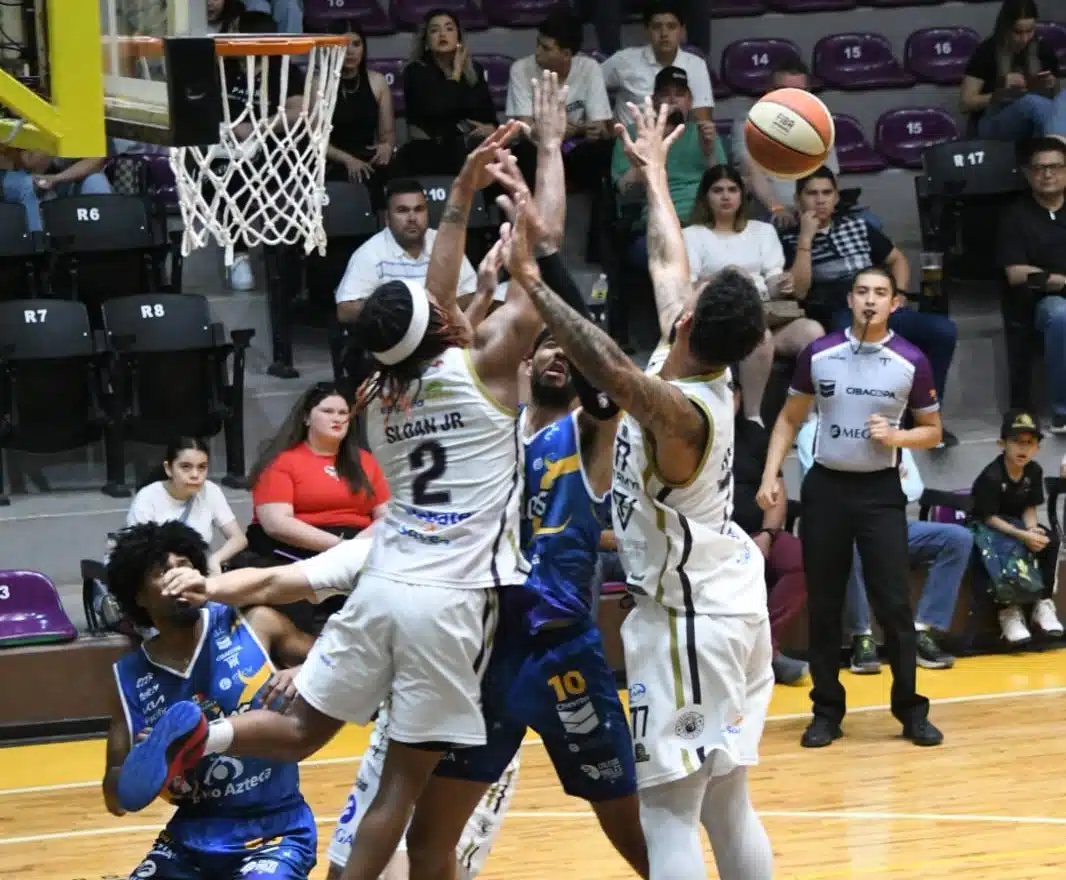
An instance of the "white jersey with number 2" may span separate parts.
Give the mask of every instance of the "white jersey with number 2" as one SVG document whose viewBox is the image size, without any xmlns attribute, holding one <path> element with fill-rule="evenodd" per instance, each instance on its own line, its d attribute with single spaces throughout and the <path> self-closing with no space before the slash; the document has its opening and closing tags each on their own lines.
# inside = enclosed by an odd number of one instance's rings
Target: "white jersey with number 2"
<svg viewBox="0 0 1066 880">
<path fill-rule="evenodd" d="M 529 567 L 519 551 L 520 477 L 523 471 L 522 446 L 518 439 L 516 413 L 501 406 L 488 393 L 474 369 L 468 349 L 450 348 L 424 370 L 420 386 L 411 385 L 412 401 L 375 400 L 367 410 L 369 446 L 380 465 L 392 493 L 386 517 L 374 526 L 374 542 L 364 571 L 406 584 L 475 589 L 484 589 L 523 582 Z"/>
<path fill-rule="evenodd" d="M 613 523 L 630 590 L 680 612 L 719 615 L 766 615 L 766 594 L 763 559 L 757 547 L 732 520 L 733 495 L 734 413 L 729 371 L 672 382 L 703 412 L 710 430 L 704 456 L 692 478 L 683 485 L 670 484 L 658 473 L 651 438 L 630 414 L 622 418 L 615 439 L 612 491 Z M 648 372 L 656 372 L 662 363 L 654 363 Z"/>
</svg>

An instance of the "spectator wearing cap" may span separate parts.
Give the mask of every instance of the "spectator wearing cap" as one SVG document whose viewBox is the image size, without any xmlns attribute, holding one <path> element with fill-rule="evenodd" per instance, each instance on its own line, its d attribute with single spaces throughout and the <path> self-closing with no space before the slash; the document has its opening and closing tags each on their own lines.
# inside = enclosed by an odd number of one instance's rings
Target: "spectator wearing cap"
<svg viewBox="0 0 1066 880">
<path fill-rule="evenodd" d="M 1043 336 L 1047 377 L 1047 387 L 1052 410 L 1051 433 L 1066 434 L 1066 144 L 1054 138 L 1043 138 L 1032 142 L 1023 171 L 1031 189 L 1002 214 L 997 241 L 998 262 L 1003 268 L 1009 285 L 1007 309 L 1017 314 L 1024 314 Z"/>
<path fill-rule="evenodd" d="M 645 46 L 622 49 L 609 57 L 602 65 L 607 90 L 616 92 L 615 116 L 621 123 L 629 125 L 632 121 L 626 103 L 641 104 L 648 95 L 652 94 L 658 75 L 664 68 L 676 67 L 686 72 L 691 89 L 691 106 L 694 119 L 701 123 L 710 123 L 714 100 L 707 64 L 704 59 L 680 48 L 685 36 L 685 16 L 679 3 L 653 0 L 644 8 L 643 19 L 649 41 Z"/>
<path fill-rule="evenodd" d="M 858 273 L 848 300 L 852 315 L 851 326 L 812 342 L 799 357 L 788 397 L 773 429 L 757 501 L 764 510 L 772 509 L 782 492 L 778 473 L 813 405 L 818 416 L 814 463 L 803 482 L 801 497 L 801 538 L 808 595 L 809 662 L 812 679 L 813 718 L 800 741 L 807 748 L 826 747 L 843 734 L 840 726 L 846 711 L 846 692 L 839 679 L 842 616 L 856 544 L 866 577 L 870 602 L 885 633 L 886 647 L 893 674 L 890 709 L 903 726 L 903 735 L 919 746 L 941 744 L 943 736 L 928 719 L 929 701 L 916 691 L 917 639 L 908 586 L 906 499 L 900 483 L 900 448 L 932 448 L 940 441 L 941 427 L 938 399 L 929 363 L 920 350 L 890 330 L 889 315 L 899 304 L 893 280 L 884 269 L 870 268 Z M 901 427 L 908 410 L 916 426 Z"/>
<path fill-rule="evenodd" d="M 665 67 L 655 76 L 653 100 L 656 105 L 667 104 L 670 109 L 667 134 L 679 125 L 687 126 L 672 146 L 667 157 L 667 177 L 674 206 L 679 218 L 689 218 L 696 200 L 702 177 L 707 168 L 726 162 L 724 150 L 711 122 L 692 126 L 685 124 L 693 112 L 693 97 L 688 73 L 680 67 Z M 644 200 L 639 170 L 631 166 L 620 139 L 615 142 L 611 170 L 611 177 L 622 201 Z M 640 233 L 628 254 L 632 263 L 640 267 L 647 267 L 647 245 L 645 236 L 647 209 L 645 205 L 635 231 Z"/>
<path fill-rule="evenodd" d="M 999 621 L 1004 639 L 1011 645 L 1027 644 L 1032 637 L 1022 609 L 1031 605 L 1030 624 L 1047 635 L 1058 637 L 1064 633 L 1053 602 L 1059 546 L 1059 537 L 1038 522 L 1037 508 L 1045 501 L 1042 467 L 1034 460 L 1043 437 L 1037 418 L 1027 410 L 1013 409 L 1004 416 L 999 444 L 1003 452 L 980 472 L 972 487 L 974 537 L 987 581 L 989 595 L 999 610 Z"/>
<path fill-rule="evenodd" d="M 960 524 L 910 519 L 907 524 L 907 547 L 908 561 L 911 567 L 928 566 L 928 574 L 915 614 L 918 666 L 930 669 L 945 669 L 954 666 L 954 658 L 940 647 L 940 634 L 950 631 L 959 588 L 972 556 L 973 538 L 971 530 Z M 853 558 L 845 605 L 845 632 L 851 636 L 850 671 L 855 674 L 878 674 L 882 669 L 871 627 L 869 603 L 861 559 L 856 549 Z M 904 448 L 900 450 L 900 480 L 907 501 L 913 505 L 919 501 L 924 491 L 924 484 L 911 450 Z M 801 478 L 810 470 L 814 460 L 814 440 L 817 429 L 816 420 L 807 420 L 797 437 L 796 446 Z"/>
</svg>

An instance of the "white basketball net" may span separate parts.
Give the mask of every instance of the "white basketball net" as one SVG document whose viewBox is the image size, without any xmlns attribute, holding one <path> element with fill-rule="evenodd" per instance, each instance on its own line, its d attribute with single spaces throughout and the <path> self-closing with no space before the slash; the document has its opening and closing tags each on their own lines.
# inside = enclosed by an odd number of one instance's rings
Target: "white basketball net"
<svg viewBox="0 0 1066 880">
<path fill-rule="evenodd" d="M 286 110 L 292 55 L 238 57 L 218 59 L 223 97 L 223 120 L 218 143 L 207 147 L 178 147 L 169 151 L 184 223 L 183 255 L 206 245 L 211 238 L 224 249 L 226 266 L 233 264 L 235 243 L 242 242 L 248 247 L 303 244 L 306 254 L 316 249 L 324 255 L 327 241 L 323 227 L 326 156 L 346 46 L 320 45 L 310 50 L 300 111 L 294 118 Z M 244 86 L 246 97 L 243 109 L 234 118 L 227 96 L 233 86 Z M 280 95 L 267 95 L 268 64 L 280 66 Z M 236 74 L 243 82 L 232 82 Z"/>
</svg>

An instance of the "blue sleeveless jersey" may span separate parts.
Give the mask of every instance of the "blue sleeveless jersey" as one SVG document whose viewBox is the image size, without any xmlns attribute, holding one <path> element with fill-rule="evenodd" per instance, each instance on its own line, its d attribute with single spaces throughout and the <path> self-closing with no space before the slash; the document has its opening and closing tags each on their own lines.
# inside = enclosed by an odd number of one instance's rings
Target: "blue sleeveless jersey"
<svg viewBox="0 0 1066 880">
<path fill-rule="evenodd" d="M 202 610 L 203 630 L 200 643 L 189 668 L 183 671 L 161 667 L 148 658 L 143 647 L 120 658 L 113 666 L 132 742 L 140 731 L 155 724 L 172 704 L 189 699 L 199 705 L 209 721 L 264 707 L 258 693 L 275 670 L 269 656 L 238 610 L 211 602 Z M 203 850 L 225 850 L 245 846 L 271 832 L 281 814 L 295 815 L 305 805 L 299 790 L 298 764 L 224 755 L 208 755 L 165 796 L 179 808 L 167 828 L 184 844 Z"/>
<path fill-rule="evenodd" d="M 532 567 L 524 588 L 527 624 L 534 633 L 546 624 L 562 621 L 588 621 L 591 617 L 591 590 L 596 572 L 600 536 L 603 529 L 610 527 L 609 494 L 596 498 L 589 487 L 581 462 L 579 433 L 576 413 L 571 413 L 539 431 L 525 442 L 525 466 L 526 494 L 521 527 L 522 548 Z"/>
</svg>

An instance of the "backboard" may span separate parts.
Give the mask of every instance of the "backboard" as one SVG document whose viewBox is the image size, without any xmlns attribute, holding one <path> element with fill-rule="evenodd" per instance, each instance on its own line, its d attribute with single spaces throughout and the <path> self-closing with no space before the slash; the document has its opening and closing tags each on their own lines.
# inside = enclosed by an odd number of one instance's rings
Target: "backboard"
<svg viewBox="0 0 1066 880">
<path fill-rule="evenodd" d="M 128 51 L 130 38 L 200 35 L 207 33 L 207 0 L 34 0 L 32 14 L 22 14 L 18 3 L 0 6 L 0 26 L 17 50 L 17 64 L 10 56 L 0 58 L 0 104 L 6 112 L 0 120 L 0 145 L 39 150 L 63 157 L 89 157 L 106 155 L 106 134 L 162 144 L 168 131 L 167 88 L 162 58 L 151 61 Z M 99 39 L 99 53 L 90 51 Z"/>
</svg>

